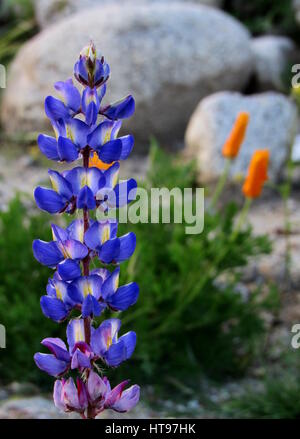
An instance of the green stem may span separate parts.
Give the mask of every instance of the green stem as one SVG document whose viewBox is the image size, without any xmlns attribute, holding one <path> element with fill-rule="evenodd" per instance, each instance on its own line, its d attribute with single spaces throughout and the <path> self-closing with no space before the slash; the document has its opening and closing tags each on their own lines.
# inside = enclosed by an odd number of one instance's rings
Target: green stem
<svg viewBox="0 0 300 439">
<path fill-rule="evenodd" d="M 234 229 L 231 236 L 231 240 L 234 241 L 236 238 L 241 228 L 245 222 L 250 208 L 252 202 L 252 198 L 246 197 L 245 200 L 244 205 L 241 212 L 235 228 Z"/>
<path fill-rule="evenodd" d="M 211 207 L 213 210 L 216 206 L 218 202 L 220 196 L 223 190 L 229 175 L 230 168 L 232 161 L 231 159 L 226 158 L 225 163 L 225 165 L 223 173 L 219 179 L 214 193 L 211 202 Z"/>
</svg>

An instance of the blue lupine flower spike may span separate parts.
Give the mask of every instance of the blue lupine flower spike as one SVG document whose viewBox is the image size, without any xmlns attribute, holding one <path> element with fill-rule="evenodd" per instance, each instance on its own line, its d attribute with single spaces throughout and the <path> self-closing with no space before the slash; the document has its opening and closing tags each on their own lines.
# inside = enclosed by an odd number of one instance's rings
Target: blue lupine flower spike
<svg viewBox="0 0 300 439">
<path fill-rule="evenodd" d="M 37 239 L 33 241 L 33 253 L 38 262 L 54 270 L 53 276 L 49 278 L 45 294 L 41 295 L 40 303 L 43 315 L 57 323 L 68 321 L 66 333 L 67 343 L 59 338 L 46 337 L 41 343 L 48 351 L 35 353 L 34 361 L 41 370 L 56 378 L 53 395 L 55 406 L 64 412 L 76 412 L 83 418 L 94 418 L 104 410 L 111 409 L 121 413 L 131 410 L 139 402 L 140 388 L 136 385 L 126 388 L 129 381 L 125 380 L 113 388 L 107 378 L 98 373 L 109 367 L 116 368 L 134 354 L 137 337 L 133 330 L 119 336 L 121 320 L 114 318 L 103 320 L 97 328 L 94 317 L 101 318 L 103 311 L 121 312 L 136 304 L 139 294 L 139 286 L 134 282 L 119 286 L 120 264 L 132 256 L 136 245 L 136 238 L 133 232 L 118 237 L 118 221 L 111 219 L 96 221 L 90 217 L 90 211 L 98 209 L 103 213 L 124 206 L 135 199 L 137 184 L 134 179 L 118 182 L 120 163 L 129 157 L 134 145 L 133 135 L 118 136 L 123 121 L 134 113 L 135 103 L 131 94 L 112 104 L 103 104 L 110 68 L 103 56 L 97 53 L 95 46 L 92 42 L 82 50 L 74 67 L 74 77 L 80 84 L 81 93 L 71 78 L 54 84 L 55 96 L 47 96 L 45 100 L 45 111 L 55 135 L 39 134 L 37 141 L 40 150 L 49 160 L 69 163 L 83 159 L 71 169 L 61 172 L 54 170 L 48 171 L 52 187 L 37 187 L 34 192 L 36 203 L 39 208 L 51 214 L 79 214 L 65 227 L 52 224 L 52 241 L 48 242 Z M 90 271 L 90 263 L 95 257 L 102 267 Z"/>
</svg>

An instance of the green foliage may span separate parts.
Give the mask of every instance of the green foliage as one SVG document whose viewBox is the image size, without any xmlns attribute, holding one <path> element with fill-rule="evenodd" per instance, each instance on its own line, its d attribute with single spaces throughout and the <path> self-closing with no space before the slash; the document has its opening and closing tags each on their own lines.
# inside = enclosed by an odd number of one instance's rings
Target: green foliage
<svg viewBox="0 0 300 439">
<path fill-rule="evenodd" d="M 295 18 L 295 14 L 292 3 L 293 0 L 282 0 L 278 1 L 270 0 L 252 0 L 250 3 L 243 0 L 225 0 L 224 8 L 228 12 L 244 23 L 252 33 L 256 34 L 273 33 L 285 34 L 293 37 L 299 40 L 299 30 Z"/>
<path fill-rule="evenodd" d="M 51 335 L 63 334 L 63 328 L 43 316 L 39 304 L 40 296 L 44 293 L 48 277 L 52 274 L 49 269 L 40 265 L 34 258 L 32 252 L 32 240 L 38 237 L 45 240 L 49 240 L 51 236 L 49 220 L 49 216 L 38 213 L 34 215 L 29 213 L 17 196 L 11 203 L 7 212 L 0 212 L 0 219 L 0 321 L 6 328 L 7 348 L 0 350 L 0 380 L 6 381 L 21 380 L 33 380 L 37 383 L 48 382 L 46 375 L 38 372 L 33 360 L 33 354 L 41 348 L 40 341 L 47 336 Z"/>
<path fill-rule="evenodd" d="M 286 355 L 286 358 L 283 358 L 280 370 L 274 371 L 265 379 L 262 391 L 254 391 L 250 389 L 245 395 L 226 404 L 223 408 L 224 414 L 230 417 L 241 418 L 255 418 L 278 419 L 299 419 L 300 415 L 300 397 L 299 399 L 300 390 L 299 354 L 295 351 Z"/>
<path fill-rule="evenodd" d="M 21 45 L 37 31 L 36 24 L 35 25 L 33 5 L 31 0 L 3 0 L 0 4 L 0 60 L 2 64 L 6 65 L 14 56 Z"/>
<path fill-rule="evenodd" d="M 5 22 L 16 20 L 21 18 L 24 19 L 30 19 L 33 17 L 34 13 L 33 3 L 32 0 L 2 0 L 0 6 L 0 17 L 1 21 L 7 20 Z"/>
<path fill-rule="evenodd" d="M 231 404 L 232 413 L 235 417 L 252 418 L 283 419 L 295 419 L 300 417 L 300 401 L 299 396 L 300 388 L 299 379 L 296 383 L 293 377 L 287 376 L 287 373 L 284 378 L 268 380 L 265 385 L 265 391 L 261 393 L 251 391 L 242 399 Z"/>
</svg>

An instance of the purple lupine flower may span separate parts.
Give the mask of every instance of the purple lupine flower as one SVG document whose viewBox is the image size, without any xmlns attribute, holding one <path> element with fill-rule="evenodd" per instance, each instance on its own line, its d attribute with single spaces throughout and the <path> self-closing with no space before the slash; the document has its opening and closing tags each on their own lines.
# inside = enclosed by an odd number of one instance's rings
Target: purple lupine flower
<svg viewBox="0 0 300 439">
<path fill-rule="evenodd" d="M 77 325 L 77 330 L 81 332 L 77 335 L 77 340 L 70 344 L 69 342 L 69 351 L 64 342 L 58 338 L 47 338 L 40 343 L 45 346 L 50 350 L 51 354 L 47 354 L 38 352 L 34 356 L 35 363 L 39 368 L 50 375 L 58 377 L 63 375 L 71 369 L 76 369 L 83 370 L 87 368 L 91 369 L 91 359 L 95 357 L 90 347 L 85 340 L 83 321 L 82 319 L 77 321 L 83 325 Z M 68 325 L 67 331 L 68 333 L 69 326 Z"/>
<path fill-rule="evenodd" d="M 99 316 L 105 307 L 105 305 L 100 302 L 102 282 L 102 277 L 95 275 L 90 275 L 88 276 L 83 276 L 79 277 L 72 282 L 69 287 L 69 295 L 72 301 L 77 304 L 80 308 L 82 313 L 82 317 L 88 317 Z"/>
<path fill-rule="evenodd" d="M 62 375 L 69 369 L 70 365 L 71 357 L 64 342 L 58 338 L 46 338 L 40 343 L 48 348 L 51 352 L 51 354 L 36 353 L 34 356 L 34 359 L 38 367 L 50 375 L 54 376 L 58 376 Z"/>
<path fill-rule="evenodd" d="M 101 378 L 98 374 L 91 372 L 86 384 L 88 399 L 93 409 L 97 414 L 101 413 L 104 409 L 109 408 L 119 412 L 125 412 L 130 410 L 139 402 L 140 389 L 138 385 L 134 385 L 125 390 L 124 389 L 128 383 L 128 381 L 123 382 L 111 390 L 110 383 L 106 377 Z"/>
<path fill-rule="evenodd" d="M 70 378 L 67 380 L 57 380 L 54 385 L 54 390 L 53 397 L 55 405 L 57 408 L 66 412 L 70 412 L 74 411 L 83 414 L 88 406 L 88 398 L 85 385 L 81 379 L 77 378 L 75 386 L 74 379 Z"/>
<path fill-rule="evenodd" d="M 122 362 L 130 358 L 135 348 L 136 342 L 136 336 L 135 332 L 131 331 L 118 338 L 118 332 L 122 322 L 118 319 L 109 319 L 102 322 L 98 328 L 92 330 L 91 339 L 91 347 L 96 357 L 104 360 L 108 366 L 117 367 Z"/>
<path fill-rule="evenodd" d="M 130 358 L 135 348 L 136 342 L 136 334 L 132 331 L 130 331 L 119 338 L 118 337 L 118 332 L 121 325 L 121 321 L 117 319 L 111 319 L 103 321 L 97 329 L 91 326 L 89 328 L 91 335 L 89 345 L 85 334 L 84 319 L 72 319 L 68 325 L 67 330 L 67 338 L 69 346 L 69 351 L 72 356 L 78 348 L 81 352 L 84 344 L 84 349 L 89 352 L 88 356 L 93 362 L 101 360 L 110 366 L 115 367 Z"/>
<path fill-rule="evenodd" d="M 90 146 L 97 152 L 100 159 L 105 163 L 110 163 L 117 160 L 125 160 L 129 155 L 132 150 L 134 143 L 134 139 L 132 135 L 128 135 L 117 138 L 117 136 L 122 124 L 122 121 L 104 121 L 99 124 L 88 136 L 87 140 Z"/>
<path fill-rule="evenodd" d="M 125 388 L 129 381 L 124 381 L 114 388 L 107 394 L 105 402 L 105 408 L 110 408 L 116 411 L 121 413 L 126 412 L 130 410 L 138 403 L 140 395 L 140 388 L 137 384 L 130 387 L 124 391 L 124 387 Z"/>
<path fill-rule="evenodd" d="M 130 179 L 117 184 L 115 182 L 113 171 L 117 173 L 117 165 L 111 170 L 102 172 L 97 168 L 93 167 L 89 168 L 80 167 L 76 167 L 61 174 L 50 169 L 48 172 L 53 188 L 50 189 L 38 186 L 35 190 L 34 195 L 37 204 L 40 209 L 52 214 L 65 212 L 70 213 L 74 213 L 76 208 L 92 210 L 106 202 L 106 208 L 121 207 L 135 199 L 137 183 L 134 179 Z M 100 197 L 104 193 L 106 197 Z"/>
<path fill-rule="evenodd" d="M 55 137 L 47 135 L 40 134 L 37 139 L 38 145 L 42 153 L 50 160 L 72 162 L 78 159 L 81 149 L 84 148 L 87 142 L 87 136 L 89 129 L 85 123 L 77 119 L 71 118 L 67 116 L 65 119 L 51 120 L 51 123 L 55 132 Z"/>
<path fill-rule="evenodd" d="M 131 257 L 135 250 L 136 242 L 136 238 L 134 233 L 130 232 L 120 237 L 117 237 L 117 221 L 109 219 L 96 222 L 87 230 L 84 237 L 84 241 L 86 245 L 97 253 L 100 261 L 106 264 L 122 262 Z"/>
<path fill-rule="evenodd" d="M 129 95 L 124 98 L 118 101 L 103 108 L 100 108 L 100 114 L 104 115 L 106 117 L 111 120 L 115 120 L 124 119 L 128 118 L 132 116 L 135 110 L 135 102 L 132 96 L 130 95 Z"/>
<path fill-rule="evenodd" d="M 50 278 L 46 287 L 47 295 L 43 295 L 40 300 L 41 308 L 45 316 L 57 322 L 61 322 L 67 318 L 71 311 L 76 305 L 69 296 L 68 291 L 69 287 L 69 283 L 62 280 L 58 274 L 58 272 L 56 272 L 52 279 Z"/>
<path fill-rule="evenodd" d="M 42 296 L 40 301 L 42 310 L 45 316 L 57 322 L 61 322 L 67 318 L 74 307 L 81 311 L 83 317 L 92 317 L 99 316 L 103 310 L 107 307 L 114 311 L 124 311 L 136 303 L 139 293 L 139 286 L 134 282 L 119 287 L 119 277 L 120 269 L 118 266 L 112 273 L 106 269 L 94 269 L 89 276 L 81 276 L 80 273 L 74 276 L 73 266 L 68 267 L 68 259 L 58 265 L 58 270 L 54 274 L 53 278 L 49 278 L 46 290 L 48 294 Z M 63 281 L 58 271 L 63 273 L 64 277 L 67 281 Z M 77 225 L 77 221 L 71 224 L 71 227 Z M 80 270 L 78 264 L 75 268 Z"/>
<path fill-rule="evenodd" d="M 36 259 L 42 264 L 53 268 L 57 268 L 59 274 L 63 280 L 69 280 L 81 275 L 79 264 L 79 262 L 87 256 L 89 251 L 87 246 L 75 238 L 71 230 L 66 230 L 56 225 L 52 225 L 53 241 L 49 242 L 42 241 L 38 239 L 33 242 L 33 252 Z"/>
<path fill-rule="evenodd" d="M 124 311 L 136 303 L 139 293 L 139 287 L 137 283 L 133 282 L 123 286 L 119 286 L 119 279 L 120 269 L 118 266 L 112 273 L 105 269 L 96 269 L 92 271 L 92 273 L 100 276 L 103 281 L 101 289 L 101 298 L 106 305 L 114 311 Z"/>
<path fill-rule="evenodd" d="M 133 232 L 118 237 L 118 221 L 111 219 L 97 221 L 90 218 L 89 211 L 99 209 L 104 212 L 124 206 L 135 199 L 137 184 L 134 179 L 118 182 L 120 162 L 128 157 L 134 145 L 134 138 L 129 134 L 118 137 L 123 119 L 130 117 L 136 109 L 133 96 L 128 96 L 112 104 L 102 105 L 110 69 L 103 56 L 97 56 L 96 47 L 92 43 L 81 51 L 79 58 L 74 67 L 74 76 L 83 87 L 82 94 L 71 79 L 54 84 L 56 95 L 45 98 L 45 111 L 54 130 L 55 136 L 42 134 L 38 135 L 38 144 L 41 151 L 48 159 L 60 162 L 73 162 L 82 158 L 82 166 L 77 164 L 73 169 L 61 172 L 48 170 L 52 188 L 37 187 L 33 193 L 39 208 L 52 214 L 63 213 L 70 215 L 77 213 L 82 216 L 74 220 L 65 228 L 52 224 L 53 241 L 47 242 L 36 239 L 33 243 L 33 253 L 38 262 L 55 270 L 53 277 L 49 278 L 46 293 L 40 300 L 42 311 L 46 317 L 60 323 L 72 316 L 66 331 L 67 344 L 59 338 L 45 338 L 42 343 L 51 353 L 38 352 L 34 356 L 35 364 L 45 372 L 58 378 L 55 383 L 53 396 L 56 407 L 66 412 L 76 411 L 84 418 L 93 418 L 107 408 L 123 413 L 134 407 L 139 400 L 140 388 L 136 384 L 126 389 L 127 379 L 112 389 L 107 378 L 99 375 L 98 371 L 108 367 L 117 367 L 132 356 L 136 343 L 136 333 L 131 331 L 119 336 L 121 321 L 114 318 L 105 320 L 97 327 L 93 318 L 101 316 L 103 310 L 124 311 L 136 303 L 139 293 L 139 286 L 134 282 L 119 287 L 120 264 L 132 256 L 137 241 Z M 90 263 L 96 257 L 102 264 L 101 268 L 90 270 Z M 97 166 L 90 166 L 90 157 L 95 155 L 98 160 L 93 161 Z M 78 375 L 75 381 L 68 375 L 77 371 Z M 111 264 L 118 265 L 113 269 L 109 268 Z M 106 165 L 98 167 L 98 162 Z"/>
<path fill-rule="evenodd" d="M 94 362 L 100 360 L 109 366 L 116 367 L 124 361 L 130 358 L 135 348 L 136 342 L 136 335 L 132 330 L 118 338 L 118 332 L 121 325 L 121 321 L 117 319 L 111 319 L 103 321 L 100 326 L 96 329 L 89 324 L 89 330 L 91 334 L 90 342 L 88 342 L 85 331 L 85 324 L 84 319 L 72 319 L 67 326 L 67 337 L 69 348 L 68 350 L 65 343 L 60 338 L 47 338 L 42 340 L 41 344 L 49 349 L 52 354 L 38 353 L 35 354 L 34 359 L 38 367 L 50 375 L 55 376 L 62 376 L 70 369 L 78 369 L 82 371 L 85 369 L 91 369 Z"/>
</svg>

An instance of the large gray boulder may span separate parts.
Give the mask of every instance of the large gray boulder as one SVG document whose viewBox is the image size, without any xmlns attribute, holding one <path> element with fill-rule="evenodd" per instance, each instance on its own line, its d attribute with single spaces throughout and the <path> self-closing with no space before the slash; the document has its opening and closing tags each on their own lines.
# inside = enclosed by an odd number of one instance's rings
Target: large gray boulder
<svg viewBox="0 0 300 439">
<path fill-rule="evenodd" d="M 293 102 L 288 98 L 280 93 L 270 92 L 249 96 L 244 96 L 236 92 L 220 92 L 205 98 L 197 107 L 188 125 L 185 138 L 186 142 L 185 156 L 197 160 L 200 180 L 211 181 L 219 177 L 224 169 L 224 159 L 221 152 L 224 143 L 231 130 L 237 115 L 240 111 L 246 111 L 250 113 L 250 120 L 245 139 L 238 156 L 235 160 L 231 170 L 232 177 L 246 173 L 253 152 L 258 149 L 270 149 L 270 159 L 269 176 L 271 180 L 276 181 L 280 174 L 286 161 L 293 139 L 296 135 L 298 121 L 297 110 Z"/>
<path fill-rule="evenodd" d="M 177 2 L 202 4 L 216 7 L 221 6 L 222 0 L 35 0 L 34 5 L 36 19 L 40 27 L 44 28 L 65 18 L 76 12 L 81 11 L 108 4 L 125 2 L 129 4 L 134 2 L 139 5 L 142 4 L 165 3 Z"/>
<path fill-rule="evenodd" d="M 80 50 L 92 37 L 98 48 L 105 56 L 111 67 L 111 78 L 109 82 L 107 98 L 111 101 L 119 99 L 128 93 L 132 93 L 136 100 L 136 113 L 127 126 L 136 136 L 136 150 L 147 143 L 151 134 L 169 145 L 176 139 L 183 139 L 185 128 L 190 116 L 200 99 L 214 92 L 224 89 L 243 89 L 253 68 L 253 61 L 248 32 L 239 22 L 217 9 L 189 4 L 184 5 L 180 4 L 160 5 L 156 4 L 149 6 L 128 6 L 114 5 L 96 9 L 90 12 L 78 13 L 66 20 L 43 31 L 23 46 L 11 66 L 8 76 L 8 83 L 3 97 L 1 113 L 3 126 L 7 132 L 44 130 L 48 125 L 43 109 L 43 102 L 46 95 L 53 93 L 53 83 L 71 76 L 74 62 L 77 58 Z"/>
<path fill-rule="evenodd" d="M 294 56 L 296 51 L 296 47 L 293 41 L 287 37 L 279 36 L 273 36 L 269 35 L 267 36 L 257 37 L 252 40 L 251 45 L 255 58 L 255 74 L 260 90 L 273 90 L 283 91 L 285 87 L 284 80 L 284 76 L 287 72 L 288 67 Z"/>
</svg>

